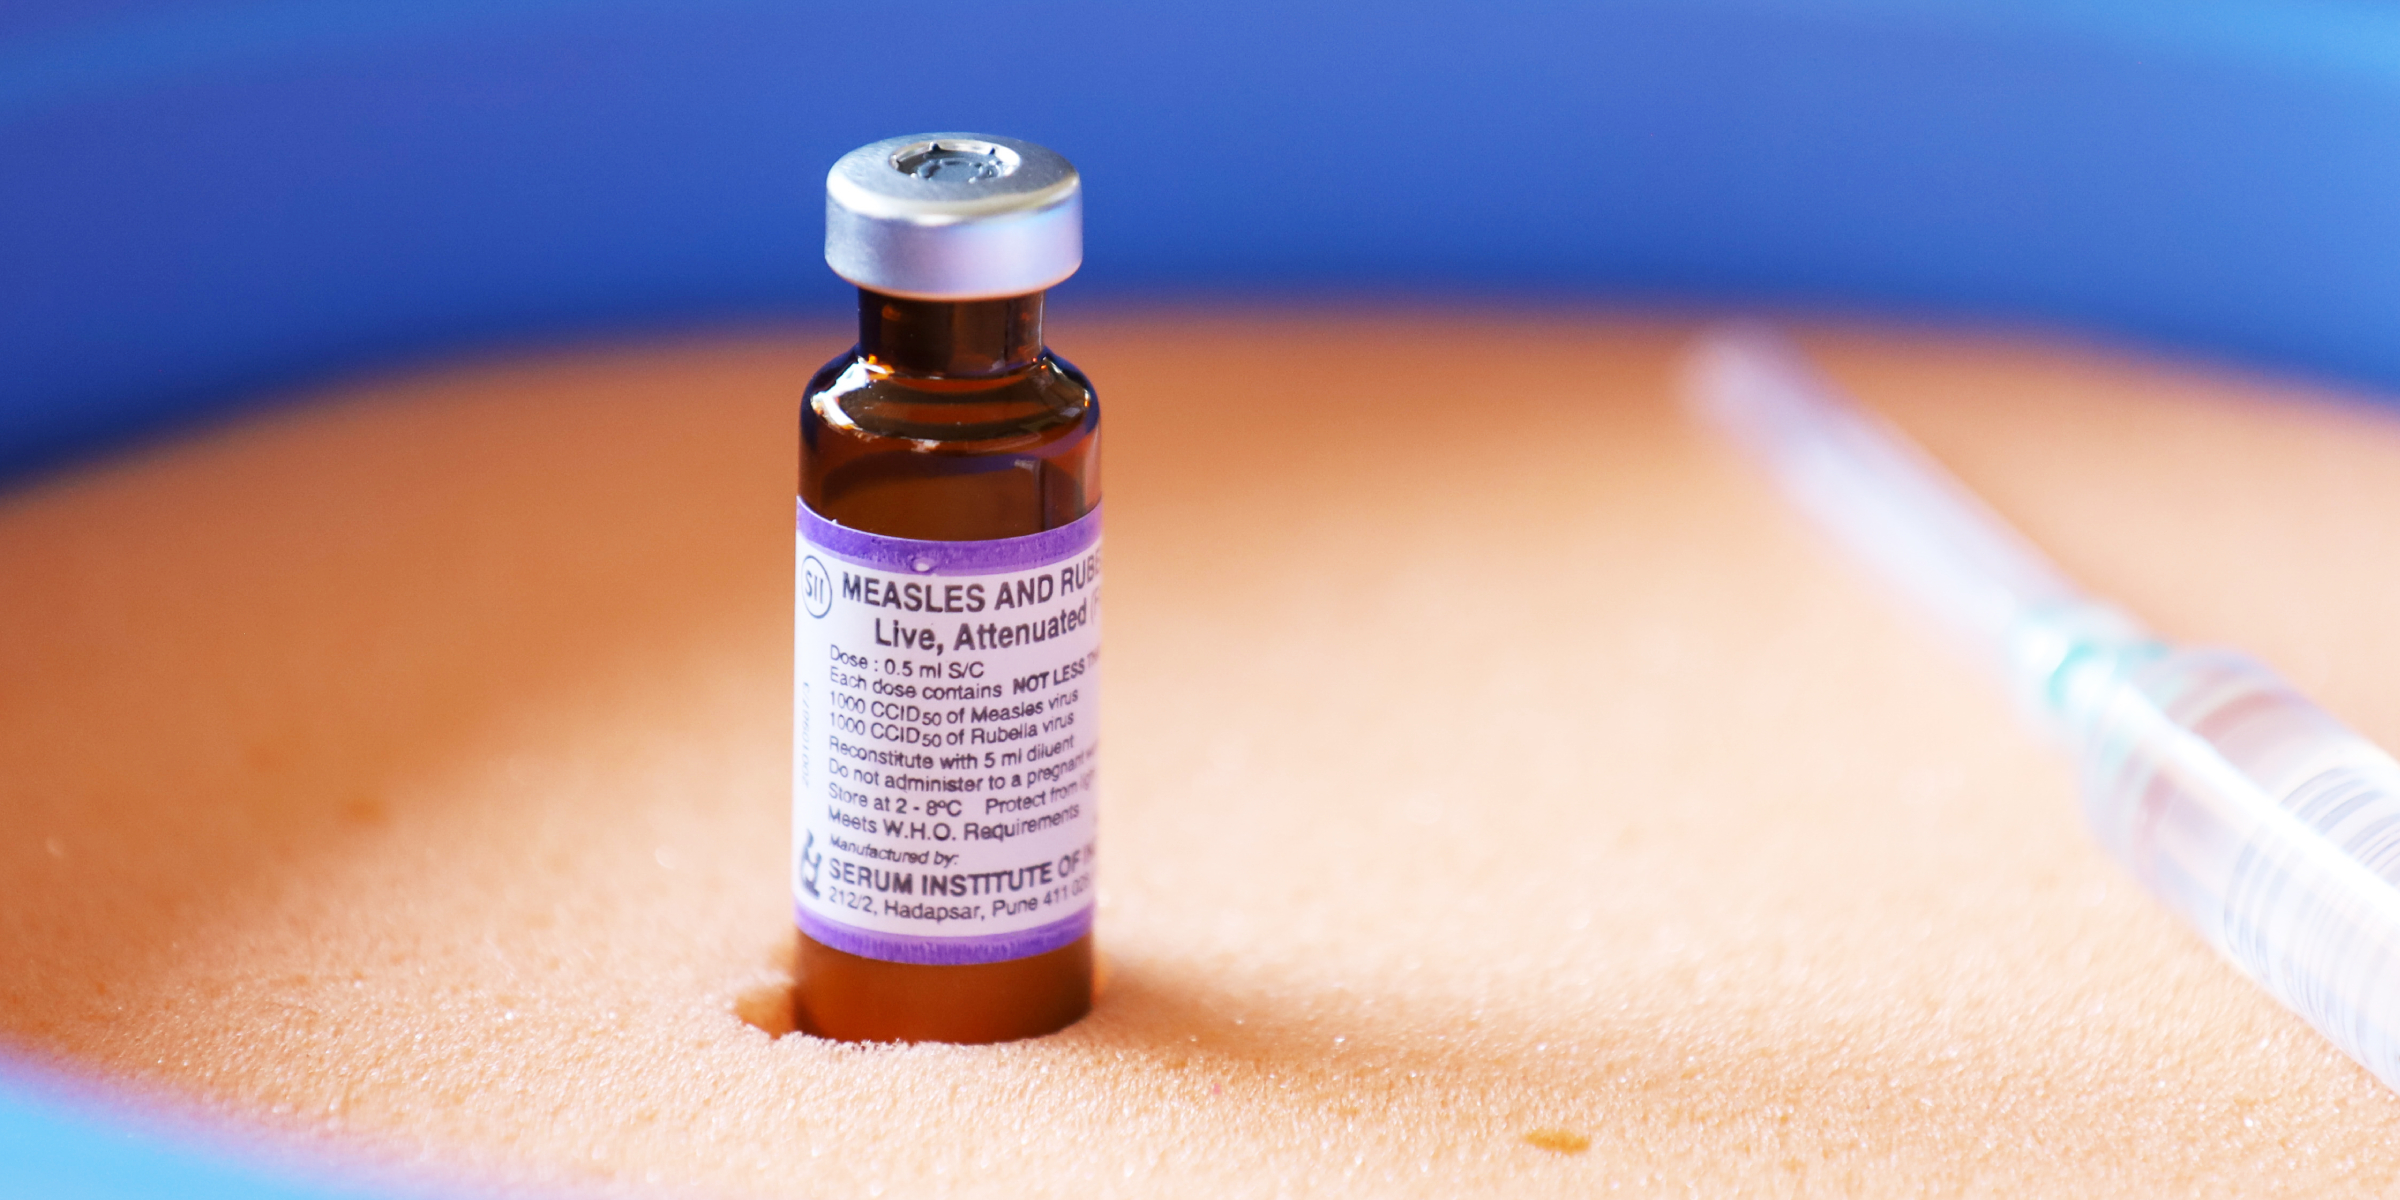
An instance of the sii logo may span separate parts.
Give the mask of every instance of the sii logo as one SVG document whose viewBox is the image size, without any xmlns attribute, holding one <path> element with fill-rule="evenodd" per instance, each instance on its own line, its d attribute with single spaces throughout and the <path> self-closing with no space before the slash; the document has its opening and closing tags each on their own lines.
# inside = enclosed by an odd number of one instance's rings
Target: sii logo
<svg viewBox="0 0 2400 1200">
<path fill-rule="evenodd" d="M 833 602 L 833 590 L 827 570 L 814 555 L 805 558 L 800 565 L 798 584 L 800 605 L 811 617 L 822 618 L 828 613 Z"/>
</svg>

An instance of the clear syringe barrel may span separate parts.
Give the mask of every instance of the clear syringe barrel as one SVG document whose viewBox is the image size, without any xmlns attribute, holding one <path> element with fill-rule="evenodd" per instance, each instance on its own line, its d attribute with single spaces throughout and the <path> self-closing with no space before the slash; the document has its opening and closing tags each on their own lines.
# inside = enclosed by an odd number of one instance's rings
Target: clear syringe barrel
<svg viewBox="0 0 2400 1200">
<path fill-rule="evenodd" d="M 2087 822 L 2111 854 L 2233 964 L 2397 1091 L 2400 1087 L 2400 764 L 2255 662 L 2229 651 L 2169 646 L 2147 635 L 2129 616 L 2084 594 L 2035 549 L 1893 428 L 1848 402 L 1787 345 L 1760 330 L 1731 330 L 1707 339 L 1692 362 L 1696 408 L 1759 460 L 1795 504 L 1998 670 L 2029 714 L 2075 749 Z"/>
<path fill-rule="evenodd" d="M 2077 746 L 2086 820 L 2106 849 L 2153 893 L 2252 979 L 2386 1083 L 2400 1090 L 2400 764 L 2256 662 L 2230 651 L 2149 644 L 2077 655 L 2053 677 L 2062 723 Z"/>
</svg>

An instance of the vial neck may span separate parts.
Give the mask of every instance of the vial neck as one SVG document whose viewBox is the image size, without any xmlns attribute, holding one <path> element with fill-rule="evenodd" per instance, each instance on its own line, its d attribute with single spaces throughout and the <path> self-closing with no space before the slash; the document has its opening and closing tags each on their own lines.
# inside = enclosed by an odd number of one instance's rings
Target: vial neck
<svg viewBox="0 0 2400 1200">
<path fill-rule="evenodd" d="M 1043 293 L 965 301 L 915 300 L 881 294 L 862 288 L 859 295 L 859 352 L 870 361 L 903 376 L 985 377 L 1009 374 L 1032 367 L 1042 354 Z"/>
</svg>

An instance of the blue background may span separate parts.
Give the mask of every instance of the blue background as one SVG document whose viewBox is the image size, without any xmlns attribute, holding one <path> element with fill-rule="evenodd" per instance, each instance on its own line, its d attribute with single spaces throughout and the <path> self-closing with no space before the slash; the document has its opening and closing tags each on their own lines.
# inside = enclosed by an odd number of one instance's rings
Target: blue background
<svg viewBox="0 0 2400 1200">
<path fill-rule="evenodd" d="M 819 262 L 821 172 L 844 149 L 897 131 L 974 127 L 1031 137 L 1076 158 L 1089 185 L 1089 263 L 1076 294 L 1356 294 L 1800 307 L 2041 322 L 2400 391 L 2400 12 L 2372 4 L 2242 0 L 1608 0 L 1536 5 L 1220 0 L 1207 4 L 698 0 L 11 0 L 0 8 L 0 480 L 48 467 L 325 374 L 481 346 L 632 328 L 844 312 L 845 292 Z M 0 1088 L 0 1194 L 201 1195 L 220 1169 L 53 1110 Z"/>
</svg>

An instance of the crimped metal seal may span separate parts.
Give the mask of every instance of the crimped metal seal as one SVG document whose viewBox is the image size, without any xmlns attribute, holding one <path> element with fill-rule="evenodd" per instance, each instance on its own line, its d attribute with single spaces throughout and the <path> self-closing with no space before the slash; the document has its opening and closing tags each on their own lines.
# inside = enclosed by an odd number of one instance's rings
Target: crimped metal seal
<svg viewBox="0 0 2400 1200">
<path fill-rule="evenodd" d="M 1063 156 L 1031 142 L 988 134 L 935 133 L 884 139 L 843 155 L 827 176 L 826 259 L 835 272 L 855 284 L 879 292 L 918 299 L 959 300 L 1021 295 L 1052 287 L 1079 268 L 1082 252 L 1080 175 Z"/>
</svg>

